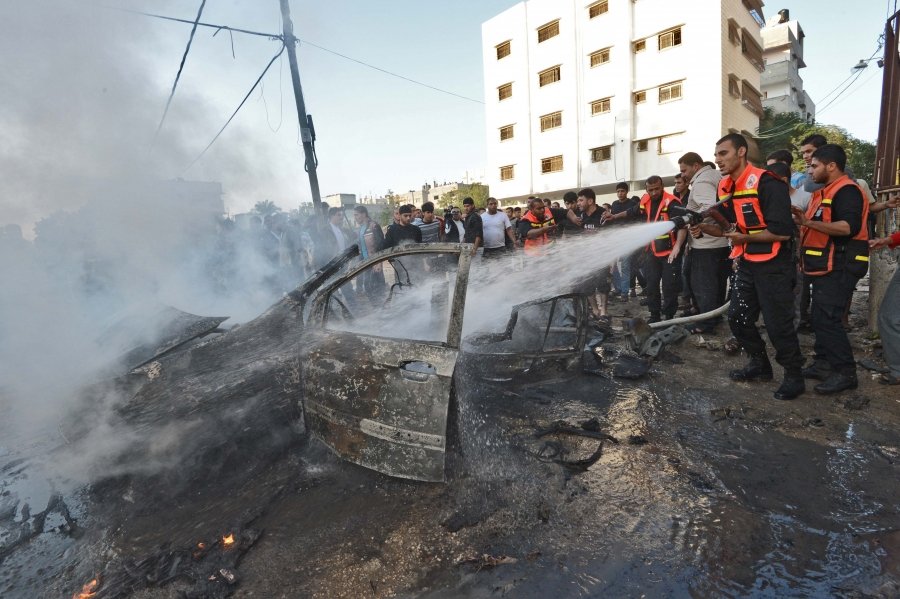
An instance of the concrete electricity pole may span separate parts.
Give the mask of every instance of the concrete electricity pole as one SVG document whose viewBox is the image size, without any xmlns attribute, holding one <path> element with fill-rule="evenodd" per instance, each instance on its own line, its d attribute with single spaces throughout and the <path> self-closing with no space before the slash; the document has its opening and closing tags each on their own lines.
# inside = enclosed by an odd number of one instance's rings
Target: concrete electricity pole
<svg viewBox="0 0 900 599">
<path fill-rule="evenodd" d="M 317 174 L 317 167 L 314 147 L 315 135 L 311 117 L 307 114 L 303 97 L 295 49 L 297 40 L 293 33 L 293 26 L 290 15 L 289 0 L 279 0 L 283 19 L 283 31 L 284 43 L 288 53 L 291 75 L 297 108 L 301 137 L 305 159 L 305 169 L 308 174 L 315 213 L 322 216 L 322 204 Z"/>
</svg>

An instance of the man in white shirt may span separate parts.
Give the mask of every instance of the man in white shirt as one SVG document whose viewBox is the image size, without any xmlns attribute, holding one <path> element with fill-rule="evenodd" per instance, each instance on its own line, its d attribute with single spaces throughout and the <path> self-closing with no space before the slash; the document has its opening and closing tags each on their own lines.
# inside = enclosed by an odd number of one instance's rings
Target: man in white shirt
<svg viewBox="0 0 900 599">
<path fill-rule="evenodd" d="M 506 213 L 498 210 L 498 201 L 490 196 L 487 201 L 487 212 L 481 215 L 484 245 L 483 258 L 488 259 L 502 256 L 506 250 L 506 239 L 508 238 L 514 247 L 515 239 L 511 223 Z"/>
<path fill-rule="evenodd" d="M 727 238 L 706 235 L 699 237 L 688 236 L 691 286 L 699 314 L 714 310 L 724 304 L 728 278 L 731 271 L 730 251 Z M 698 212 L 702 212 L 714 206 L 718 200 L 718 186 L 721 179 L 720 172 L 705 163 L 697 153 L 688 152 L 679 159 L 679 168 L 685 182 L 689 182 L 689 191 L 685 204 L 688 209 Z M 715 318 L 699 322 L 691 328 L 691 332 L 708 334 L 714 330 L 719 319 Z"/>
</svg>

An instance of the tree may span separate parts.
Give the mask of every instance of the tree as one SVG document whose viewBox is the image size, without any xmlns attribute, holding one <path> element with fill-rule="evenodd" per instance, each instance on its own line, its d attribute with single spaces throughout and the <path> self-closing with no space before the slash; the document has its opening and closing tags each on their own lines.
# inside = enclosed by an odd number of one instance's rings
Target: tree
<svg viewBox="0 0 900 599">
<path fill-rule="evenodd" d="M 282 211 L 281 209 L 270 200 L 266 199 L 266 200 L 257 202 L 254 206 L 253 211 L 261 217 L 265 221 L 266 218 Z"/>
<path fill-rule="evenodd" d="M 844 129 L 835 125 L 803 122 L 795 113 L 775 113 L 767 107 L 759 128 L 759 134 L 754 138 L 760 149 L 759 162 L 764 162 L 767 155 L 775 150 L 784 149 L 791 151 L 795 158 L 793 165 L 794 171 L 805 171 L 805 163 L 799 154 L 800 142 L 806 137 L 813 134 L 821 134 L 831 143 L 842 146 L 848 157 L 848 166 L 853 170 L 855 177 L 871 182 L 874 174 L 876 146 L 869 142 L 856 138 Z"/>
<path fill-rule="evenodd" d="M 464 198 L 470 197 L 474 200 L 476 208 L 486 208 L 487 199 L 489 196 L 489 187 L 480 183 L 475 183 L 471 184 L 460 184 L 457 189 L 441 195 L 437 203 L 440 207 L 447 207 L 452 206 L 461 207 Z"/>
</svg>

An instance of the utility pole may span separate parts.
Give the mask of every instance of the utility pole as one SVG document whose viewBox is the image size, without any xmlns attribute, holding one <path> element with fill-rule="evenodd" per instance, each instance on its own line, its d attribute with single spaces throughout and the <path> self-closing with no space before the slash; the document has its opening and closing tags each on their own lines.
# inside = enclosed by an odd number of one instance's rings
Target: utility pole
<svg viewBox="0 0 900 599">
<path fill-rule="evenodd" d="M 289 0 L 280 0 L 283 23 L 283 36 L 288 55 L 298 115 L 299 125 L 305 160 L 305 169 L 308 174 L 315 214 L 322 215 L 322 204 L 317 173 L 317 167 L 314 146 L 315 136 L 311 118 L 307 114 L 300 81 L 299 70 L 295 51 L 297 40 L 293 33 L 293 26 L 290 15 Z"/>
</svg>

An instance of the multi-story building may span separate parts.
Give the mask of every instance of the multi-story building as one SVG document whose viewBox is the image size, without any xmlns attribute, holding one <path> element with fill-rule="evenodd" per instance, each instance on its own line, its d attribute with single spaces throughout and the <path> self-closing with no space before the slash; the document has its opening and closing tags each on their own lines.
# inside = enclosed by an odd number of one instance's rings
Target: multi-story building
<svg viewBox="0 0 900 599">
<path fill-rule="evenodd" d="M 648 176 L 656 174 L 670 179 L 677 171 L 677 159 L 688 150 L 711 159 L 715 141 L 729 131 L 751 133 L 757 129 L 762 112 L 760 74 L 764 68 L 760 35 L 762 0 L 695 0 L 689 4 L 667 0 L 529 0 L 516 5 L 482 24 L 487 136 L 487 180 L 493 196 L 504 199 L 555 194 L 590 186 L 599 194 L 612 194 L 616 183 L 624 180 L 640 189 Z"/>
<path fill-rule="evenodd" d="M 776 113 L 794 113 L 809 123 L 815 118 L 815 105 L 804 90 L 799 70 L 805 67 L 803 47 L 805 35 L 797 20 L 790 20 L 789 11 L 785 9 L 768 19 L 766 25 L 761 31 L 763 43 L 763 54 L 766 67 L 761 79 L 761 89 L 764 96 L 763 103 L 764 107 L 772 108 Z"/>
</svg>

